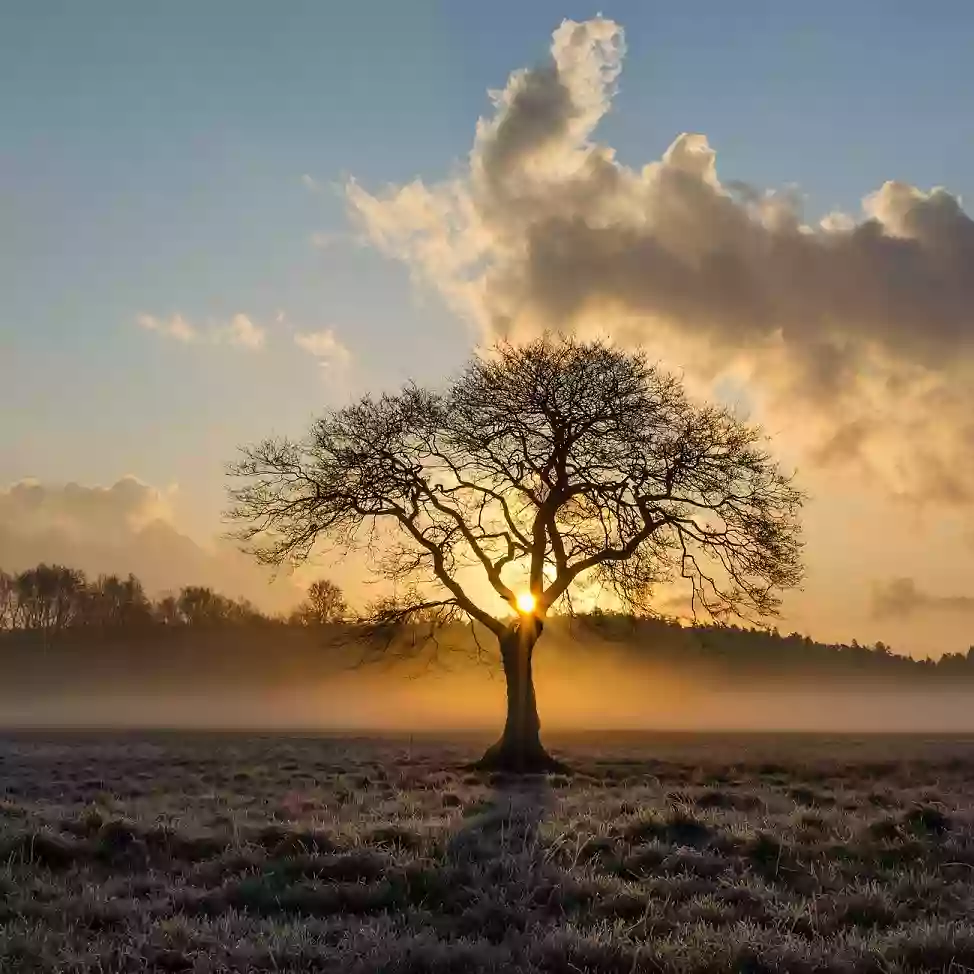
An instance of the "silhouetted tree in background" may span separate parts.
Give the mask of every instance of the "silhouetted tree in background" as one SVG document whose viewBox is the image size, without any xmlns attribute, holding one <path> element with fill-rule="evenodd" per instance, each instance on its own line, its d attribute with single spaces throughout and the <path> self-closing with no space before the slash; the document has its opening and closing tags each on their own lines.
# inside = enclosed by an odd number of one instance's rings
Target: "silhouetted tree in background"
<svg viewBox="0 0 974 974">
<path fill-rule="evenodd" d="M 74 623 L 83 613 L 85 582 L 83 573 L 64 566 L 43 564 L 19 573 L 12 579 L 15 598 L 13 613 L 14 624 L 24 629 L 41 630 L 48 632 L 57 632 Z"/>
<path fill-rule="evenodd" d="M 132 630 L 156 624 L 175 626 L 218 626 L 270 621 L 267 617 L 248 601 L 229 598 L 202 586 L 186 586 L 176 595 L 166 595 L 154 603 L 148 596 L 140 580 L 131 574 L 124 578 L 117 575 L 102 575 L 90 581 L 82 571 L 58 565 L 41 564 L 13 575 L 0 570 L 0 631 L 40 631 L 51 635 L 69 629 L 88 628 L 102 630 Z M 341 601 L 341 592 L 336 588 L 335 598 Z"/>
<path fill-rule="evenodd" d="M 148 625 L 153 621 L 152 604 L 145 592 L 141 582 L 130 573 L 124 580 L 116 575 L 101 575 L 95 582 L 84 585 L 81 601 L 81 614 L 83 624 L 102 627 L 132 627 Z"/>
<path fill-rule="evenodd" d="M 290 617 L 291 622 L 302 625 L 326 625 L 344 621 L 348 614 L 348 607 L 341 589 L 334 583 L 326 579 L 319 579 L 310 585 L 305 599 L 293 612 Z"/>
<path fill-rule="evenodd" d="M 399 598 L 375 605 L 372 615 L 379 624 L 405 624 L 418 613 L 436 613 L 442 623 L 465 617 L 496 636 L 507 684 L 507 719 L 502 736 L 483 757 L 482 766 L 534 771 L 555 765 L 542 745 L 532 674 L 533 651 L 549 613 L 583 585 L 605 585 L 628 611 L 649 611 L 656 586 L 680 578 L 689 586 L 694 608 L 715 618 L 776 613 L 779 591 L 801 579 L 798 518 L 802 497 L 768 454 L 759 430 L 722 409 L 691 403 L 678 380 L 650 364 L 644 356 L 599 343 L 546 336 L 522 347 L 504 343 L 475 358 L 443 393 L 408 385 L 399 394 L 368 398 L 321 416 L 303 442 L 273 439 L 248 448 L 230 471 L 239 481 L 230 491 L 238 536 L 263 563 L 301 562 L 320 540 L 345 549 L 369 546 L 377 570 L 395 584 Z"/>
<path fill-rule="evenodd" d="M 0 570 L 0 631 L 12 629 L 15 623 L 16 595 L 15 583 L 13 577 L 5 571 Z"/>
<path fill-rule="evenodd" d="M 244 623 L 262 618 L 261 613 L 247 600 L 233 600 L 202 586 L 189 586 L 182 589 L 176 601 L 176 606 L 179 619 L 189 625 L 202 626 L 215 626 L 230 623 Z"/>
<path fill-rule="evenodd" d="M 153 618 L 158 623 L 169 626 L 179 625 L 183 621 L 179 611 L 179 604 L 177 598 L 171 594 L 159 599 L 153 608 Z"/>
<path fill-rule="evenodd" d="M 229 611 L 229 600 L 206 587 L 198 586 L 189 586 L 182 589 L 177 600 L 178 616 L 189 625 L 213 625 L 226 621 Z"/>
</svg>

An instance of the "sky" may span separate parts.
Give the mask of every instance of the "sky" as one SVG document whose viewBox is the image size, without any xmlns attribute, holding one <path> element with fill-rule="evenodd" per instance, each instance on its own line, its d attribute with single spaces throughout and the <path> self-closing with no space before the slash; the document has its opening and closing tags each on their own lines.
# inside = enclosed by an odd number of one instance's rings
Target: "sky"
<svg viewBox="0 0 974 974">
<path fill-rule="evenodd" d="M 974 644 L 974 432 L 968 395 L 974 331 L 974 234 L 962 201 L 974 198 L 974 10 L 955 3 L 684 4 L 580 3 L 225 2 L 144 4 L 11 3 L 3 8 L 0 51 L 0 564 L 68 553 L 97 567 L 134 564 L 166 587 L 186 571 L 265 602 L 264 583 L 218 537 L 225 498 L 224 466 L 239 445 L 275 433 L 301 434 L 317 412 L 365 392 L 442 380 L 485 338 L 551 326 L 581 333 L 596 326 L 615 339 L 649 348 L 701 392 L 751 409 L 812 496 L 806 511 L 808 580 L 780 623 L 828 639 L 883 640 L 904 651 L 934 655 Z M 541 99 L 512 127 L 525 68 L 543 95 L 554 63 L 570 97 L 565 106 Z M 688 265 L 719 251 L 712 277 L 648 273 L 661 249 Z M 510 256 L 542 230 L 546 278 Z M 280 581 L 275 599 L 294 594 Z"/>
</svg>

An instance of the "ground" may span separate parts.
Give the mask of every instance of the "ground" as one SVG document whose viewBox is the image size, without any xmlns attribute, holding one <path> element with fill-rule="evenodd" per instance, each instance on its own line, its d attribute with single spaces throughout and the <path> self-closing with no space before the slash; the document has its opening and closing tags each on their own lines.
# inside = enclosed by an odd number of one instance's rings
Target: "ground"
<svg viewBox="0 0 974 974">
<path fill-rule="evenodd" d="M 483 741 L 220 735 L 44 735 L 0 736 L 0 971 L 100 972 L 133 971 L 262 972 L 633 972 L 974 971 L 974 740 L 963 739 L 652 736 L 550 738 L 551 749 L 573 767 L 573 774 L 515 781 L 463 769 Z"/>
</svg>

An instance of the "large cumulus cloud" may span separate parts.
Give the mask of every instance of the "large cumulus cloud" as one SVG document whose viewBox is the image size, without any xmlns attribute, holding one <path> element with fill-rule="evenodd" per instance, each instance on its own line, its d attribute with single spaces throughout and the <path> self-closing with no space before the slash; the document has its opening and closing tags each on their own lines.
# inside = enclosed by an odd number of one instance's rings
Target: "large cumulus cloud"
<svg viewBox="0 0 974 974">
<path fill-rule="evenodd" d="M 720 181 L 715 152 L 703 134 L 680 134 L 661 158 L 637 169 L 619 163 L 612 148 L 595 140 L 595 129 L 611 105 L 625 50 L 620 26 L 600 17 L 584 23 L 565 22 L 555 31 L 547 63 L 513 73 L 502 91 L 493 93 L 494 113 L 478 122 L 467 166 L 454 178 L 432 186 L 420 181 L 374 194 L 352 181 L 347 198 L 372 241 L 440 291 L 455 310 L 477 322 L 485 336 L 530 334 L 545 328 L 606 333 L 620 341 L 640 343 L 705 386 L 721 376 L 736 375 L 758 415 L 778 431 L 786 430 L 800 457 L 820 465 L 857 464 L 900 495 L 951 503 L 974 502 L 974 410 L 974 223 L 951 193 L 888 181 L 864 200 L 859 215 L 833 214 L 808 223 L 796 195 Z"/>
<path fill-rule="evenodd" d="M 95 541 L 110 544 L 119 543 L 156 521 L 168 523 L 172 518 L 171 499 L 172 491 L 153 487 L 129 475 L 110 486 L 86 486 L 74 482 L 56 486 L 29 480 L 17 482 L 0 491 L 0 527 L 31 535 L 55 532 L 80 543 Z"/>
</svg>

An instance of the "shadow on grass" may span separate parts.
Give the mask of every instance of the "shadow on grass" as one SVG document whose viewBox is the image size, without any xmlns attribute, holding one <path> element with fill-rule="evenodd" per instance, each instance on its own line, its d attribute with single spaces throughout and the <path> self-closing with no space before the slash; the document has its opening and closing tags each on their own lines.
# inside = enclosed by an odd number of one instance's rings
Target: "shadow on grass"
<svg viewBox="0 0 974 974">
<path fill-rule="evenodd" d="M 457 897 L 462 897 L 464 888 L 471 894 L 459 912 L 457 933 L 500 944 L 525 931 L 552 897 L 564 878 L 560 870 L 547 859 L 540 828 L 554 808 L 554 791 L 544 775 L 495 779 L 487 797 L 465 807 L 463 823 L 448 840 L 444 852 L 450 871 L 458 881 Z"/>
<path fill-rule="evenodd" d="M 514 856 L 520 860 L 539 852 L 539 830 L 541 824 L 554 805 L 554 791 L 544 775 L 528 776 L 497 777 L 493 782 L 491 793 L 485 798 L 466 807 L 464 811 L 464 823 L 447 843 L 447 854 L 452 859 L 472 861 L 499 860 Z"/>
</svg>

